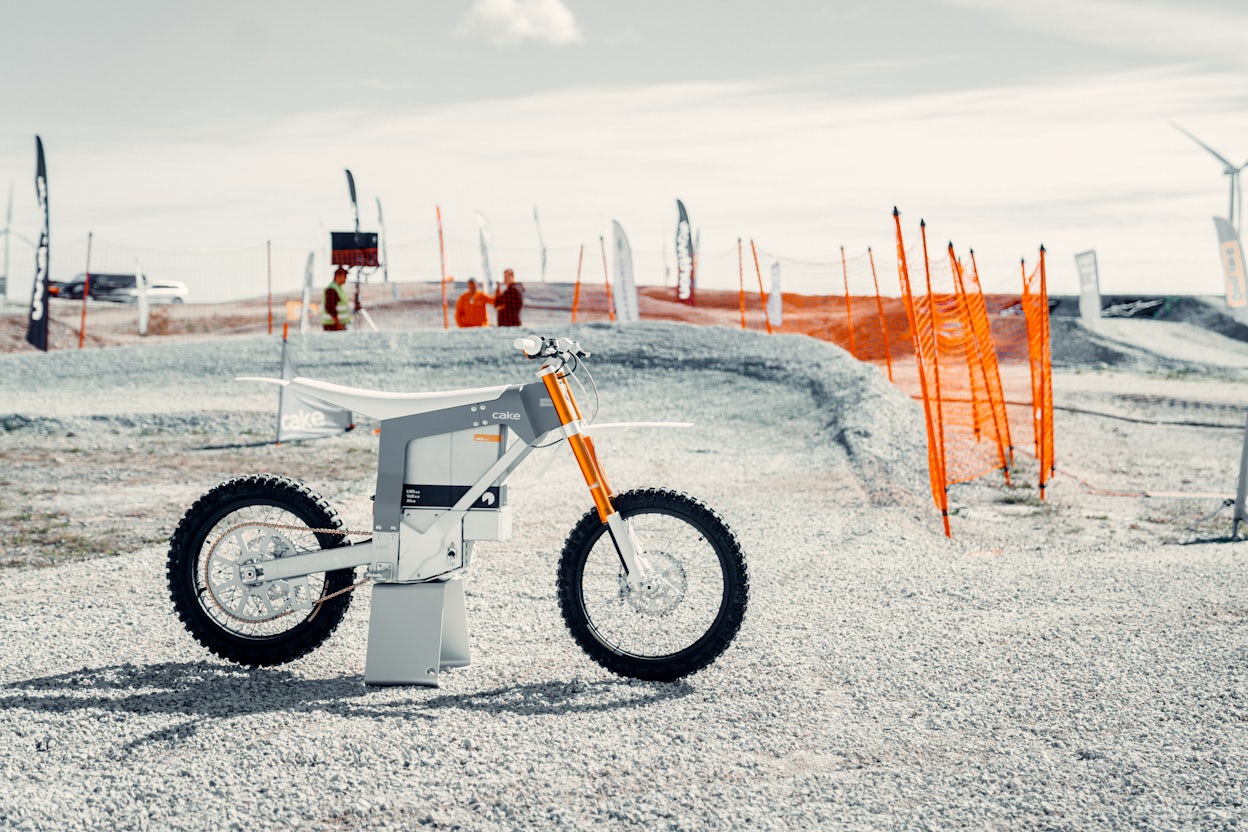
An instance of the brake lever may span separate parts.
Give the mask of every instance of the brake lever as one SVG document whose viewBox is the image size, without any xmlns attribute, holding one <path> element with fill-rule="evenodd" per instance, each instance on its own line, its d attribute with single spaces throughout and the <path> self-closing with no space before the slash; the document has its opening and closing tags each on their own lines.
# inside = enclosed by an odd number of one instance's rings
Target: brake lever
<svg viewBox="0 0 1248 832">
<path fill-rule="evenodd" d="M 589 357 L 590 353 L 582 348 L 580 343 L 569 338 L 561 338 L 558 343 L 562 348 L 571 354 L 579 358 L 584 358 Z"/>
</svg>

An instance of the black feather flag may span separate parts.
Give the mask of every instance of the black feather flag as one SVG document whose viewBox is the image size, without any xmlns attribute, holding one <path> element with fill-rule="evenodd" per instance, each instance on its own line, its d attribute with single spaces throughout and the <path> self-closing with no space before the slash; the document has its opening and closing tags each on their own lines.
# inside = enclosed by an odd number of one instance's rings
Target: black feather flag
<svg viewBox="0 0 1248 832">
<path fill-rule="evenodd" d="M 35 136 L 37 157 L 35 184 L 38 201 L 43 214 L 43 225 L 36 254 L 36 273 L 32 290 L 27 337 L 27 341 L 39 350 L 47 351 L 48 347 L 49 258 L 49 223 L 48 192 L 45 160 L 43 147 L 40 137 Z"/>
</svg>

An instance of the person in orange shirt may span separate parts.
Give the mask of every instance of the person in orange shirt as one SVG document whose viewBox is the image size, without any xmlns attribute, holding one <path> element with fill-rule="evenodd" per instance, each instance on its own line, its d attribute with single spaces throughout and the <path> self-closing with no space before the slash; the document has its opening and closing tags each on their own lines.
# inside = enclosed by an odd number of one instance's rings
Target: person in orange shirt
<svg viewBox="0 0 1248 832">
<path fill-rule="evenodd" d="M 455 313 L 457 326 L 463 328 L 488 326 L 488 318 L 486 310 L 486 304 L 492 302 L 490 298 L 478 289 L 478 285 L 474 278 L 467 281 L 467 289 L 457 300 Z"/>
</svg>

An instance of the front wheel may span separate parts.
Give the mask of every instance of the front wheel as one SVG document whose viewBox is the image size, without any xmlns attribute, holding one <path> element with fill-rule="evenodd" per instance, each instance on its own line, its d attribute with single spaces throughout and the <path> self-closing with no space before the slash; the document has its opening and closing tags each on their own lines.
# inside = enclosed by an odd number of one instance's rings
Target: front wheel
<svg viewBox="0 0 1248 832">
<path fill-rule="evenodd" d="M 667 490 L 649 489 L 624 492 L 612 498 L 613 506 L 633 531 L 645 578 L 640 588 L 631 587 L 608 529 L 594 509 L 583 516 L 565 543 L 558 569 L 558 595 L 563 617 L 574 639 L 594 661 L 616 674 L 646 680 L 669 681 L 681 678 L 707 667 L 726 650 L 741 626 L 747 605 L 748 575 L 740 545 L 734 533 L 712 509 L 688 495 Z"/>
</svg>

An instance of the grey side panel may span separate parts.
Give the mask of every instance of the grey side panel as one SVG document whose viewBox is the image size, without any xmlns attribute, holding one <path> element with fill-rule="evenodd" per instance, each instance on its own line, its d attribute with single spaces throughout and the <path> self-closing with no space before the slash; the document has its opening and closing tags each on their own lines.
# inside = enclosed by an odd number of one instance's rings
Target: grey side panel
<svg viewBox="0 0 1248 832">
<path fill-rule="evenodd" d="M 475 404 L 464 405 L 428 413 L 382 420 L 379 442 L 378 474 L 374 508 L 374 532 L 396 532 L 400 526 L 407 445 L 414 439 L 490 425 L 502 425 L 515 432 L 522 442 L 529 445 L 538 437 L 559 426 L 558 417 L 543 384 L 511 385 L 497 398 Z"/>
<path fill-rule="evenodd" d="M 560 427 L 561 423 L 543 383 L 524 385 L 518 391 L 530 424 L 534 432 L 534 438 Z M 533 438 L 526 438 L 530 443 Z"/>
</svg>

